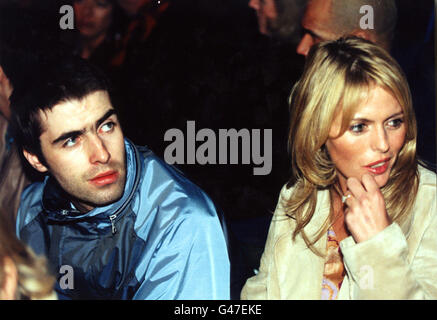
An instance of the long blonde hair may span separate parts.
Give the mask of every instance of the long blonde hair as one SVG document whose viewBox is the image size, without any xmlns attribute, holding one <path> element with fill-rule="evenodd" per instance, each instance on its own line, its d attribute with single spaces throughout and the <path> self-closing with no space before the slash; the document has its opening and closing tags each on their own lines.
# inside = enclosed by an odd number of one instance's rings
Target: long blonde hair
<svg viewBox="0 0 437 320">
<path fill-rule="evenodd" d="M 339 112 L 343 113 L 340 135 L 345 132 L 358 107 L 365 97 L 365 93 L 375 86 L 383 87 L 394 96 L 402 107 L 405 116 L 406 132 L 405 143 L 391 172 L 389 181 L 381 190 L 384 196 L 388 213 L 393 221 L 401 223 L 409 213 L 413 205 L 418 185 L 418 177 L 416 153 L 416 141 L 417 131 L 410 91 L 405 77 L 399 65 L 385 50 L 365 40 L 354 37 L 350 37 L 317 44 L 310 50 L 301 79 L 293 87 L 290 98 L 291 121 L 289 135 L 289 148 L 292 158 L 292 176 L 288 185 L 294 187 L 292 195 L 285 205 L 287 215 L 296 220 L 296 227 L 293 234 L 293 239 L 300 234 L 309 248 L 318 254 L 313 246 L 328 229 L 330 216 L 317 233 L 311 238 L 305 233 L 304 228 L 311 220 L 315 212 L 318 190 L 327 189 L 332 191 L 337 181 L 337 173 L 325 147 L 333 120 Z"/>
<path fill-rule="evenodd" d="M 16 294 L 18 299 L 51 299 L 56 298 L 54 291 L 55 277 L 49 271 L 47 265 L 47 260 L 43 257 L 36 256 L 32 249 L 24 245 L 15 235 L 12 230 L 14 230 L 12 223 L 4 218 L 4 214 L 0 211 L 0 289 L 4 284 L 6 275 L 4 269 L 5 258 L 11 259 L 17 270 L 18 281 Z"/>
</svg>

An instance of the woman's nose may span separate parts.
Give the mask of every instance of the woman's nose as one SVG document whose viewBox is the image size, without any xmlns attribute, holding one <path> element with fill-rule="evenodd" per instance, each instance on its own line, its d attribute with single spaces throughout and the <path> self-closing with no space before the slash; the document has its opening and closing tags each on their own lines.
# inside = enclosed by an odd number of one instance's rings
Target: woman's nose
<svg viewBox="0 0 437 320">
<path fill-rule="evenodd" d="M 388 134 L 386 129 L 382 127 L 383 128 L 377 128 L 374 133 L 372 139 L 372 148 L 376 151 L 382 152 L 383 153 L 387 152 L 390 148 L 389 139 Z"/>
</svg>

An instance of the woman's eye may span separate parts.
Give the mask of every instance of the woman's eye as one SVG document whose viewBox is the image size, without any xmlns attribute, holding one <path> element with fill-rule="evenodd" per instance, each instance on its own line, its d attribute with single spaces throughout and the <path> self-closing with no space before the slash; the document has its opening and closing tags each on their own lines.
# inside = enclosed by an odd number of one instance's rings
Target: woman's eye
<svg viewBox="0 0 437 320">
<path fill-rule="evenodd" d="M 404 120 L 402 118 L 398 118 L 396 119 L 390 120 L 388 123 L 389 126 L 393 128 L 398 128 L 403 124 Z"/>
<path fill-rule="evenodd" d="M 349 130 L 354 133 L 359 133 L 363 132 L 365 128 L 365 124 L 361 123 L 357 123 L 359 124 L 354 124 L 350 126 Z"/>
</svg>

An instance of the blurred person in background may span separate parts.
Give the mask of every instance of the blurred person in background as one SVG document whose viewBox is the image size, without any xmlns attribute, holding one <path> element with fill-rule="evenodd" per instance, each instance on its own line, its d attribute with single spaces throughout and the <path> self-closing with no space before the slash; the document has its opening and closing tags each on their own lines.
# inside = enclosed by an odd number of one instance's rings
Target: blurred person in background
<svg viewBox="0 0 437 320">
<path fill-rule="evenodd" d="M 21 161 L 14 142 L 10 133 L 9 123 L 11 114 L 9 99 L 13 91 L 13 87 L 9 79 L 0 64 L 0 205 L 2 209 L 2 214 L 6 215 L 5 218 L 11 221 L 15 221 L 15 219 L 19 205 L 21 193 L 24 188 L 29 182 L 23 169 Z"/>
<path fill-rule="evenodd" d="M 58 298 L 53 289 L 55 281 L 55 277 L 51 275 L 48 269 L 46 259 L 42 257 L 36 256 L 32 249 L 29 248 L 19 241 L 14 233 L 14 229 L 13 225 L 4 219 L 4 215 L 0 213 L 0 300 L 23 300 L 30 299 L 53 300 Z"/>
<path fill-rule="evenodd" d="M 97 51 L 95 50 L 106 42 L 111 42 L 110 35 L 111 27 L 113 22 L 114 6 L 114 1 L 110 0 L 74 0 L 75 25 L 80 34 L 80 56 L 85 59 L 88 59 Z M 108 48 L 104 48 L 106 52 Z"/>
<path fill-rule="evenodd" d="M 393 38 L 397 20 L 397 8 L 394 0 L 388 0 L 384 1 L 376 0 L 308 0 L 304 14 L 301 22 L 303 31 L 303 35 L 296 50 L 300 54 L 306 56 L 311 46 L 319 42 L 329 40 L 335 40 L 343 36 L 350 35 L 354 35 L 373 42 L 388 50 L 390 49 Z M 370 6 L 373 11 L 373 29 L 362 29 L 360 25 L 361 18 L 365 15 L 360 9 L 364 6 Z"/>
<path fill-rule="evenodd" d="M 259 31 L 262 34 L 285 41 L 297 42 L 300 31 L 300 20 L 305 6 L 306 0 L 250 0 L 248 4 L 249 6 L 256 11 Z"/>
<path fill-rule="evenodd" d="M 158 1 L 154 0 L 116 0 L 124 15 L 123 24 L 123 34 L 119 43 L 119 50 L 112 62 L 115 65 L 121 65 L 127 61 L 125 60 L 134 59 L 129 63 L 134 64 L 138 61 L 136 59 L 141 59 L 140 46 L 150 37 L 158 22 L 161 16 L 168 8 L 171 2 L 167 0 Z M 133 54 L 134 58 L 131 57 Z"/>
<path fill-rule="evenodd" d="M 276 24 L 276 20 L 278 16 L 278 12 L 277 7 L 274 0 L 250 0 L 248 5 L 256 11 L 257 13 L 259 28 L 260 33 L 268 35 L 271 31 L 271 27 Z"/>
</svg>

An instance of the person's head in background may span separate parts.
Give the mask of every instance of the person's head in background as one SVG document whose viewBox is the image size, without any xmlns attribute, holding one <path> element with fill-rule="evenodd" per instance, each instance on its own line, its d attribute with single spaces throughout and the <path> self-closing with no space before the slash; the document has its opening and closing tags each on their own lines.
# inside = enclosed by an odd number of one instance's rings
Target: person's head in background
<svg viewBox="0 0 437 320">
<path fill-rule="evenodd" d="M 308 0 L 301 24 L 303 29 L 303 35 L 299 44 L 296 49 L 297 53 L 306 56 L 313 45 L 319 42 L 329 40 L 335 40 L 344 36 L 353 35 L 368 40 L 389 50 L 391 46 L 397 19 L 397 9 L 395 0 Z M 371 6 L 373 15 L 373 29 L 362 29 L 360 26 L 360 21 L 368 12 L 364 10 L 363 6 Z"/>
<path fill-rule="evenodd" d="M 117 0 L 119 5 L 125 13 L 129 16 L 133 16 L 137 14 L 140 7 L 146 3 L 151 1 L 149 0 Z"/>
<path fill-rule="evenodd" d="M 268 35 L 270 34 L 270 30 L 275 23 L 278 16 L 277 7 L 274 0 L 250 0 L 248 5 L 256 11 L 258 19 L 258 24 L 260 33 Z"/>
<path fill-rule="evenodd" d="M 114 0 L 74 0 L 74 7 L 76 26 L 81 36 L 81 44 L 82 46 L 80 54 L 82 58 L 88 59 L 96 48 L 104 41 L 110 31 L 111 25 L 113 22 Z"/>
<path fill-rule="evenodd" d="M 283 40 L 296 41 L 299 25 L 299 20 L 306 0 L 249 0 L 248 4 L 250 8 L 254 9 L 256 11 L 259 31 L 262 34 Z"/>
<path fill-rule="evenodd" d="M 12 223 L 8 223 L 0 211 L 0 300 L 35 299 L 56 299 L 56 295 L 53 290 L 55 282 L 55 277 L 50 274 L 48 270 L 45 258 L 36 256 L 33 251 L 24 245 L 15 235 Z"/>
</svg>

